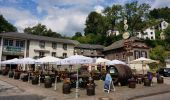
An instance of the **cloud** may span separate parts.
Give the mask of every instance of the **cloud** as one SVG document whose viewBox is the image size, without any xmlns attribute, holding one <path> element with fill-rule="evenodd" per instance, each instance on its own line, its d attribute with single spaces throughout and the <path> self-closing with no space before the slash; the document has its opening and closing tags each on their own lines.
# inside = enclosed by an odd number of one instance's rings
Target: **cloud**
<svg viewBox="0 0 170 100">
<path fill-rule="evenodd" d="M 97 13 L 102 13 L 102 12 L 104 9 L 104 7 L 99 5 L 95 6 L 94 8 Z"/>
<path fill-rule="evenodd" d="M 14 24 L 18 29 L 20 31 L 27 27 L 31 27 L 37 24 L 37 23 L 41 23 L 52 29 L 52 30 L 60 33 L 64 35 L 70 36 L 74 35 L 74 33 L 78 31 L 83 33 L 83 29 L 85 28 L 85 24 L 86 18 L 91 11 L 95 11 L 99 13 L 107 6 L 111 6 L 114 4 L 119 4 L 123 5 L 126 3 L 131 2 L 136 0 L 27 0 L 34 3 L 34 5 L 29 4 L 31 5 L 27 8 L 23 8 L 19 7 L 26 1 L 24 0 L 8 0 L 7 2 L 13 3 L 14 4 L 7 7 L 2 4 L 0 4 L 0 14 L 3 14 L 5 18 L 6 18 L 14 23 Z M 139 4 L 145 3 L 149 3 L 150 4 L 152 8 L 157 8 L 161 7 L 170 6 L 170 1 L 168 0 L 138 0 Z M 0 0 L 0 2 L 3 1 L 4 0 Z"/>
</svg>

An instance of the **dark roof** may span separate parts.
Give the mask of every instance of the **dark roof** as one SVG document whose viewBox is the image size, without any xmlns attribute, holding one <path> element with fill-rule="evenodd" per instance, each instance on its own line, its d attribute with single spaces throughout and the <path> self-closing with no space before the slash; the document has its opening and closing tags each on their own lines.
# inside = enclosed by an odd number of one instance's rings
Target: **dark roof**
<svg viewBox="0 0 170 100">
<path fill-rule="evenodd" d="M 44 36 L 35 35 L 24 33 L 12 32 L 8 32 L 6 33 L 0 33 L 0 37 L 4 36 L 7 37 L 20 38 L 24 39 L 39 40 L 47 41 L 54 42 L 63 43 L 72 44 L 76 45 L 80 43 L 78 41 L 66 39 L 56 38 Z"/>
<path fill-rule="evenodd" d="M 117 41 L 108 46 L 104 48 L 104 51 L 114 50 L 115 49 L 122 48 L 124 45 L 124 41 L 126 40 L 123 39 L 118 41 Z M 135 41 L 137 41 L 135 40 L 139 41 L 141 40 L 136 37 L 132 37 L 128 40 Z"/>
<path fill-rule="evenodd" d="M 104 49 L 104 46 L 102 45 L 90 44 L 79 44 L 75 47 L 78 48 L 91 49 Z"/>
</svg>

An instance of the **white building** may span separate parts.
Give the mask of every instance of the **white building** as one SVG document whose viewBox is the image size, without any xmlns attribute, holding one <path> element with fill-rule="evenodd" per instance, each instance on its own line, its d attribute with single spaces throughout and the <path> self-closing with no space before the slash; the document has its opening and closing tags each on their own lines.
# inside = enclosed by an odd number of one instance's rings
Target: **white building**
<svg viewBox="0 0 170 100">
<path fill-rule="evenodd" d="M 152 25 L 152 27 L 147 28 L 142 31 L 144 32 L 137 32 L 137 37 L 139 38 L 146 39 L 155 40 L 156 39 L 155 36 L 155 29 Z"/>
<path fill-rule="evenodd" d="M 34 35 L 23 33 L 11 32 L 7 32 L 9 33 L 1 33 L 0 36 L 1 41 L 0 50 L 0 60 L 6 60 L 14 58 L 21 58 L 26 57 L 37 58 L 49 55 L 62 58 L 68 57 L 72 55 L 74 55 L 74 49 L 75 45 L 79 42 L 73 40 L 56 38 L 42 36 Z"/>
<path fill-rule="evenodd" d="M 121 33 L 117 30 L 109 30 L 106 32 L 107 36 L 114 36 L 115 35 L 116 36 L 120 34 Z"/>
<path fill-rule="evenodd" d="M 160 30 L 161 31 L 165 30 L 168 26 L 169 25 L 168 22 L 167 22 L 163 20 L 162 21 L 161 20 L 159 24 L 155 26 L 155 28 Z"/>
</svg>

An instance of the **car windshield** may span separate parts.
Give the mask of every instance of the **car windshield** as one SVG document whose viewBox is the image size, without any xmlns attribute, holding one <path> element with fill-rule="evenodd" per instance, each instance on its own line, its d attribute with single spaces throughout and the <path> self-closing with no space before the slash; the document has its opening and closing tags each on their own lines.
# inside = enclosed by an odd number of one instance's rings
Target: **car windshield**
<svg viewBox="0 0 170 100">
<path fill-rule="evenodd" d="M 170 72 L 170 68 L 165 68 L 164 71 L 166 72 Z"/>
</svg>

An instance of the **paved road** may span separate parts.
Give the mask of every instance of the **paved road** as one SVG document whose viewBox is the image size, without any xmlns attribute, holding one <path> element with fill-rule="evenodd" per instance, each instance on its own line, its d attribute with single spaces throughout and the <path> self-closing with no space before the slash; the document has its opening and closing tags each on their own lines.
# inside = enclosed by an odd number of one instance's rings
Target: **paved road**
<svg viewBox="0 0 170 100">
<path fill-rule="evenodd" d="M 170 93 L 164 93 L 166 94 L 162 94 L 151 96 L 145 97 L 137 99 L 133 99 L 136 100 L 170 100 Z"/>
<path fill-rule="evenodd" d="M 17 87 L 7 83 L 8 82 L 1 81 L 0 79 L 0 100 L 42 100 L 42 97 L 36 95 L 32 95 L 18 88 Z"/>
<path fill-rule="evenodd" d="M 165 94 L 161 94 L 150 96 L 144 97 L 136 99 L 133 100 L 170 100 L 170 93 L 163 93 Z M 170 77 L 164 77 L 164 83 L 168 85 L 170 85 Z M 152 80 L 156 82 L 156 79 Z"/>
<path fill-rule="evenodd" d="M 170 77 L 164 77 L 164 83 L 170 85 Z"/>
</svg>

